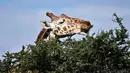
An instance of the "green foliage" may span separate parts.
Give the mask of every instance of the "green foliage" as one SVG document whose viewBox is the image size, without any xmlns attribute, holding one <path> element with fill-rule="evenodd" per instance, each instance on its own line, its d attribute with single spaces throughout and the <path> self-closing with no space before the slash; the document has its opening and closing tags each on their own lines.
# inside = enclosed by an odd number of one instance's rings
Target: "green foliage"
<svg viewBox="0 0 130 73">
<path fill-rule="evenodd" d="M 29 45 L 26 47 L 23 46 L 22 50 L 19 52 L 15 53 L 11 53 L 7 52 L 3 57 L 4 57 L 4 59 L 0 61 L 0 72 L 2 73 L 6 73 L 10 72 L 10 73 L 14 70 L 19 73 L 19 72 L 23 72 L 24 73 L 30 71 L 28 70 L 32 71 L 36 70 L 40 72 L 38 73 L 87 73 L 85 72 L 94 73 L 117 73 L 117 72 L 121 73 L 126 72 L 124 73 L 129 73 L 130 71 L 130 50 L 129 52 L 130 45 L 129 34 L 128 36 L 127 30 L 123 25 L 121 21 L 122 21 L 122 18 L 120 18 L 115 14 L 113 15 L 117 18 L 114 20 L 113 21 L 119 24 L 120 28 L 112 29 L 108 31 L 102 31 L 96 35 L 88 35 L 84 38 L 81 40 L 77 41 L 73 39 L 70 39 L 70 38 L 63 42 L 56 39 L 49 41 L 46 42 L 41 40 L 35 45 Z"/>
</svg>

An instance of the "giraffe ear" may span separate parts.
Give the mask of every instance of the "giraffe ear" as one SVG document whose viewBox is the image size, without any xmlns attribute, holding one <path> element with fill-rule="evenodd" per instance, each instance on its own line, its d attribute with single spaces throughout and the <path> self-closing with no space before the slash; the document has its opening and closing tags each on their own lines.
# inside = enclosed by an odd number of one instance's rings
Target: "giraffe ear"
<svg viewBox="0 0 130 73">
<path fill-rule="evenodd" d="M 46 21 L 40 21 L 40 24 L 43 26 L 41 27 L 45 27 Z"/>
<path fill-rule="evenodd" d="M 61 14 L 60 17 L 70 18 L 70 17 L 64 14 Z"/>
<path fill-rule="evenodd" d="M 57 16 L 52 13 L 47 12 L 46 15 L 52 19 L 52 21 L 56 19 L 57 18 L 59 17 Z"/>
<path fill-rule="evenodd" d="M 50 24 L 46 21 L 40 21 L 40 25 L 41 24 L 43 28 L 51 28 Z"/>
</svg>

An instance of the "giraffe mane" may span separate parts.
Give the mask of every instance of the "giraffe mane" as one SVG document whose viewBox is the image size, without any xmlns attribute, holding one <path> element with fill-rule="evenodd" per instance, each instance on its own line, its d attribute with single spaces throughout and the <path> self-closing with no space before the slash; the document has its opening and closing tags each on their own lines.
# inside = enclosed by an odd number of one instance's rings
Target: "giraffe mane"
<svg viewBox="0 0 130 73">
<path fill-rule="evenodd" d="M 62 14 L 59 16 L 59 17 L 63 18 L 61 17 L 66 18 L 70 19 L 70 17 L 64 14 Z"/>
</svg>

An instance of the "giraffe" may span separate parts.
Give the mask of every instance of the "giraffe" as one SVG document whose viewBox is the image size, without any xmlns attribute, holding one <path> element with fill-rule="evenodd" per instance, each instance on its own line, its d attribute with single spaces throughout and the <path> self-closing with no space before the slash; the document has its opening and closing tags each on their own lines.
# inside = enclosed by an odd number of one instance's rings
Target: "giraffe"
<svg viewBox="0 0 130 73">
<path fill-rule="evenodd" d="M 43 28 L 39 34 L 37 38 L 37 40 L 42 39 L 46 40 L 50 40 L 51 38 L 55 38 L 55 36 L 62 37 L 60 38 L 64 37 L 69 36 L 82 32 L 88 33 L 89 31 L 93 26 L 94 25 L 90 25 L 92 24 L 88 21 L 83 20 L 78 18 L 73 18 L 68 16 L 64 14 L 62 14 L 59 16 L 57 16 L 52 13 L 47 12 L 46 15 L 51 18 L 51 22 L 43 21 L 41 21 L 41 26 L 42 24 Z"/>
</svg>

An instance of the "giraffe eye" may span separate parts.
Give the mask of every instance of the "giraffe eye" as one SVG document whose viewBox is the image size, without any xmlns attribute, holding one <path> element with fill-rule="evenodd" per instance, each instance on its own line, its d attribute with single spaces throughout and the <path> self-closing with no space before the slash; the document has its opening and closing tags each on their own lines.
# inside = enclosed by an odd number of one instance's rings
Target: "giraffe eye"
<svg viewBox="0 0 130 73">
<path fill-rule="evenodd" d="M 65 21 L 65 19 L 63 19 L 63 20 L 59 22 L 59 24 L 63 24 Z"/>
</svg>

